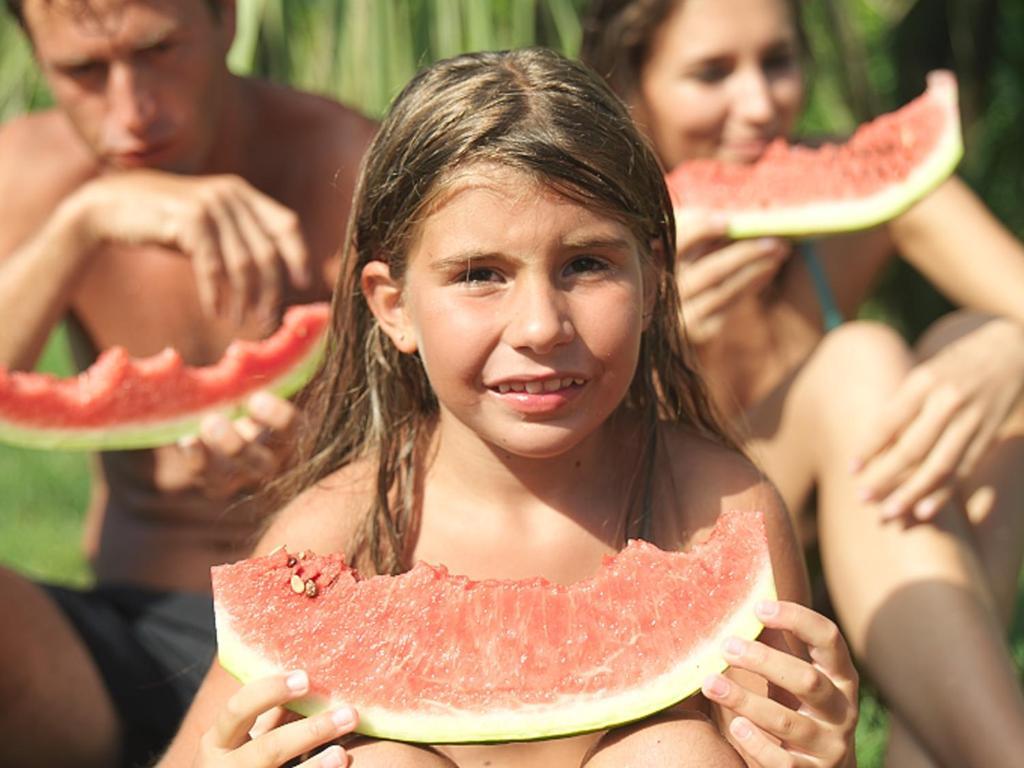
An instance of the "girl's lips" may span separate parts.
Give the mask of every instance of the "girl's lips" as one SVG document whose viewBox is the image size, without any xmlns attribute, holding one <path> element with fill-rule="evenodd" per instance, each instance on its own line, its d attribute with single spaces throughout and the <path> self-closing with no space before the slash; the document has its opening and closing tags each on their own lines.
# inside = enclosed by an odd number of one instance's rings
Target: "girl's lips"
<svg viewBox="0 0 1024 768">
<path fill-rule="evenodd" d="M 524 382 L 504 382 L 488 389 L 502 403 L 513 410 L 526 415 L 541 415 L 555 412 L 579 396 L 586 383 L 585 379 L 573 377 L 568 377 Z"/>
</svg>

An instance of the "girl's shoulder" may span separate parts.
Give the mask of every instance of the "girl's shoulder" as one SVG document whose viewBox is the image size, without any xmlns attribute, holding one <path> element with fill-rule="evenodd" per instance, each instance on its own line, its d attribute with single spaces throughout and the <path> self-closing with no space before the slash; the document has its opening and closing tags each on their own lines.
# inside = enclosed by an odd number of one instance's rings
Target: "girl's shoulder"
<svg viewBox="0 0 1024 768">
<path fill-rule="evenodd" d="M 355 540 L 365 512 L 371 503 L 376 486 L 376 474 L 369 462 L 355 462 L 333 472 L 303 491 L 283 507 L 275 516 L 260 539 L 255 552 L 264 554 L 284 544 L 291 552 L 306 549 L 319 553 L 342 552 L 351 555 L 351 545 Z"/>
<path fill-rule="evenodd" d="M 659 497 L 666 501 L 658 507 L 666 512 L 658 525 L 672 539 L 667 545 L 685 547 L 694 536 L 698 538 L 712 527 L 723 511 L 757 512 L 763 515 L 779 595 L 784 599 L 804 601 L 808 598 L 804 561 L 790 516 L 775 486 L 751 459 L 738 450 L 723 445 L 678 425 L 664 425 L 662 442 L 667 471 L 663 476 Z"/>
</svg>

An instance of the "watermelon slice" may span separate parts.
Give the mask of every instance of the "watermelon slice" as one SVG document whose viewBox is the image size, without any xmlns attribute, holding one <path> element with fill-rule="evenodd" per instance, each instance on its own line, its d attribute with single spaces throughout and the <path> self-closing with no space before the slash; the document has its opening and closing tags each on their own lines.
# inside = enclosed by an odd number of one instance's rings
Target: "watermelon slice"
<svg viewBox="0 0 1024 768">
<path fill-rule="evenodd" d="M 221 412 L 231 416 L 242 413 L 244 400 L 257 389 L 267 389 L 285 397 L 300 389 L 316 369 L 323 350 L 330 309 L 325 302 L 291 307 L 285 313 L 282 325 L 271 337 L 260 341 L 233 341 L 217 363 L 206 367 L 186 367 L 177 351 L 169 349 L 148 358 L 132 359 L 122 347 L 106 349 L 89 368 L 74 378 L 60 379 L 46 373 L 0 371 L 0 441 L 24 447 L 105 450 L 154 447 L 197 432 L 201 419 L 210 412 Z"/>
<path fill-rule="evenodd" d="M 726 667 L 719 648 L 726 636 L 757 637 L 762 627 L 754 615 L 754 602 L 776 597 L 762 514 L 733 512 L 721 515 L 709 539 L 685 553 L 663 551 L 648 542 L 632 541 L 590 578 L 567 587 L 541 579 L 476 581 L 421 563 L 402 575 L 362 578 L 337 555 L 321 557 L 284 551 L 211 569 L 220 663 L 243 682 L 296 668 L 308 671 L 311 693 L 292 707 L 307 716 L 347 702 L 358 709 L 361 733 L 387 739 L 434 743 L 527 740 L 596 730 L 641 718 L 693 694 L 707 675 Z"/>
<path fill-rule="evenodd" d="M 845 144 L 827 144 L 815 149 L 788 144 L 781 139 L 774 142 L 757 162 L 747 165 L 700 159 L 680 164 L 666 179 L 676 209 L 678 225 L 680 211 L 693 208 L 727 215 L 730 236 L 736 238 L 767 235 L 802 236 L 864 229 L 892 219 L 936 187 L 952 173 L 963 154 L 956 80 L 950 71 L 934 71 L 928 75 L 926 92 L 903 107 L 861 126 Z"/>
</svg>

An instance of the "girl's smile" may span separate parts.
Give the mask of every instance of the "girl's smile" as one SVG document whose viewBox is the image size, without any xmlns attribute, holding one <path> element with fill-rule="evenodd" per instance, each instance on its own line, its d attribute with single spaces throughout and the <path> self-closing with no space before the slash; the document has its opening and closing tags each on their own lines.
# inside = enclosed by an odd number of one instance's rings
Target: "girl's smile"
<svg viewBox="0 0 1024 768">
<path fill-rule="evenodd" d="M 418 353 L 439 401 L 441 433 L 470 432 L 486 442 L 522 456 L 547 456 L 563 452 L 596 431 L 625 398 L 636 368 L 644 322 L 645 298 L 641 252 L 629 228 L 557 193 L 525 173 L 500 166 L 479 165 L 463 171 L 446 186 L 421 223 L 409 251 L 392 338 L 402 351 Z"/>
</svg>

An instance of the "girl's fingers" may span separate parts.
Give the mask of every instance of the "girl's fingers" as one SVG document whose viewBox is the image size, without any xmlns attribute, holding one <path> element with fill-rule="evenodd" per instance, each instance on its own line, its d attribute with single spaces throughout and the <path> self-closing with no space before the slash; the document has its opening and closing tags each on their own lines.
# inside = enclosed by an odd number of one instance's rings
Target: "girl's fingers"
<svg viewBox="0 0 1024 768">
<path fill-rule="evenodd" d="M 233 756 L 239 765 L 248 768 L 279 768 L 289 761 L 353 731 L 357 723 L 357 715 L 350 706 L 337 709 L 283 725 L 239 747 Z M 305 763 L 312 765 L 321 765 L 316 761 L 322 758 L 322 754 Z"/>
<path fill-rule="evenodd" d="M 746 764 L 752 768 L 791 768 L 795 766 L 809 764 L 802 762 L 782 746 L 772 740 L 760 729 L 745 717 L 736 717 L 729 724 L 729 730 L 736 744 L 743 754 Z"/>
<path fill-rule="evenodd" d="M 757 606 L 756 614 L 759 620 L 767 627 L 788 632 L 807 646 L 811 661 L 827 673 L 837 686 L 852 685 L 853 691 L 847 691 L 848 695 L 855 695 L 858 677 L 846 642 L 836 624 L 825 616 L 803 605 L 787 601 L 764 601 Z"/>
<path fill-rule="evenodd" d="M 839 689 L 829 676 L 821 669 L 801 659 L 758 642 L 745 641 L 738 638 L 732 638 L 726 644 L 725 655 L 731 666 L 753 672 L 779 688 L 793 695 L 801 704 L 801 708 L 806 707 L 831 723 L 841 723 L 847 719 L 851 705 L 847 695 Z M 783 736 L 775 730 L 788 728 L 794 724 L 788 721 L 775 722 L 782 717 L 774 710 L 766 724 L 753 717 L 762 709 L 755 709 L 755 705 L 745 700 L 738 712 L 770 728 L 771 732 Z M 754 694 L 742 694 L 740 685 L 731 684 L 735 696 L 751 698 Z M 756 697 L 764 702 L 776 703 L 765 697 Z M 731 700 L 727 706 L 735 709 Z M 795 715 L 793 710 L 785 710 Z"/>
<path fill-rule="evenodd" d="M 348 755 L 339 745 L 332 745 L 318 754 L 300 764 L 297 768 L 343 768 L 348 765 Z"/>
<path fill-rule="evenodd" d="M 222 750 L 237 749 L 249 740 L 248 734 L 261 714 L 301 696 L 308 691 L 308 677 L 304 671 L 295 671 L 288 674 L 264 678 L 245 685 L 236 692 L 221 709 L 212 729 L 208 732 L 212 747 Z"/>
<path fill-rule="evenodd" d="M 776 738 L 786 745 L 794 747 L 811 754 L 817 754 L 825 745 L 824 735 L 828 728 L 802 712 L 787 707 L 767 697 L 753 693 L 738 683 L 722 675 L 716 674 L 705 680 L 702 691 L 707 698 L 748 720 L 759 730 Z"/>
</svg>

